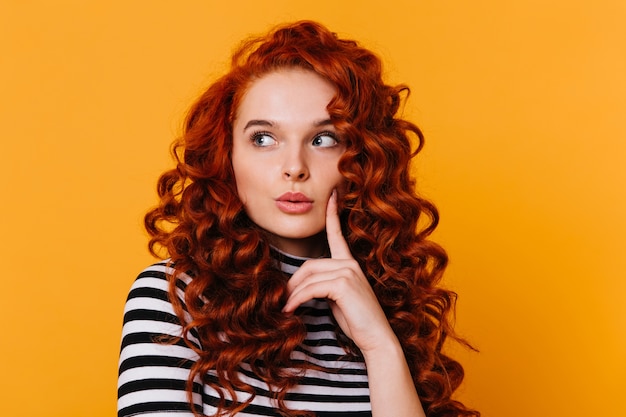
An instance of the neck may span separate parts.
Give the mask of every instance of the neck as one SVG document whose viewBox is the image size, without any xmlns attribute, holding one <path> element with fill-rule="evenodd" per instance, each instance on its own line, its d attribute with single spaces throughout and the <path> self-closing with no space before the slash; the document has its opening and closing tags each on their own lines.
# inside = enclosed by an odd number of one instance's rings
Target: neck
<svg viewBox="0 0 626 417">
<path fill-rule="evenodd" d="M 325 235 L 325 231 L 321 233 L 307 238 L 299 239 L 293 239 L 272 235 L 269 236 L 271 244 L 276 248 L 284 253 L 300 257 L 311 258 L 318 258 L 326 256 L 328 253 L 328 246 Z"/>
</svg>

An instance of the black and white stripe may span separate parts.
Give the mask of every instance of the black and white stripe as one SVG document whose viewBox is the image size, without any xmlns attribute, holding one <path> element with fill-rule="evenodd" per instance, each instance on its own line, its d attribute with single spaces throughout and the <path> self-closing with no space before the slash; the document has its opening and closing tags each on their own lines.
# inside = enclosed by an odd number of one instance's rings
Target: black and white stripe
<svg viewBox="0 0 626 417">
<path fill-rule="evenodd" d="M 174 344 L 158 343 L 164 335 L 180 336 L 181 327 L 168 297 L 167 268 L 166 263 L 162 262 L 153 265 L 142 272 L 132 286 L 125 308 L 121 350 L 119 364 L 118 395 L 118 416 L 169 417 L 193 417 L 185 389 L 191 366 L 198 356 L 181 341 Z M 312 300 L 301 307 L 298 311 L 306 325 L 308 332 L 305 342 L 291 354 L 295 360 L 313 363 L 320 368 L 307 371 L 298 385 L 287 394 L 286 405 L 292 409 L 314 411 L 320 417 L 371 416 L 367 375 L 364 363 L 347 354 L 339 345 L 328 303 L 324 300 Z M 267 385 L 256 377 L 247 364 L 242 364 L 241 377 L 256 389 L 256 395 L 249 407 L 237 415 L 242 417 L 265 416 L 278 416 L 275 410 L 276 404 L 271 398 Z M 206 415 L 215 415 L 215 405 L 219 396 L 209 387 L 196 382 L 193 396 L 194 406 Z M 290 276 L 306 260 L 281 253 L 274 253 L 282 270 Z M 238 400 L 245 400 L 248 394 L 238 393 Z M 190 340 L 199 346 L 199 342 L 192 333 Z M 182 298 L 182 288 L 178 295 Z"/>
</svg>

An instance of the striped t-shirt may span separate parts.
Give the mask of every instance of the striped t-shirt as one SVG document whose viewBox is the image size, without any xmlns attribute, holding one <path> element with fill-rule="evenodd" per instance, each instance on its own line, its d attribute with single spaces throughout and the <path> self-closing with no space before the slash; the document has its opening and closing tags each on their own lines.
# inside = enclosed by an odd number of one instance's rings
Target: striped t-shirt
<svg viewBox="0 0 626 417">
<path fill-rule="evenodd" d="M 197 359 L 197 355 L 183 341 L 173 344 L 159 342 L 163 335 L 181 336 L 181 327 L 168 297 L 168 284 L 166 273 L 174 272 L 164 262 L 153 265 L 142 272 L 132 286 L 125 306 L 118 380 L 118 416 L 167 417 L 193 417 L 185 388 L 192 363 Z M 313 411 L 320 417 L 371 416 L 367 375 L 364 363 L 347 354 L 338 342 L 329 306 L 325 300 L 310 300 L 298 310 L 307 328 L 307 335 L 304 343 L 292 353 L 292 358 L 309 362 L 318 365 L 317 369 L 307 371 L 300 381 L 286 396 L 286 404 L 290 409 Z M 256 395 L 250 405 L 237 415 L 242 417 L 261 416 L 278 416 L 276 405 L 266 384 L 252 373 L 249 366 L 242 364 L 240 373 L 242 380 L 255 387 Z M 215 414 L 219 396 L 212 388 L 197 381 L 193 398 L 194 406 L 208 416 Z M 306 259 L 280 254 L 280 269 L 290 276 Z M 249 394 L 238 392 L 239 401 L 247 399 Z M 189 337 L 191 342 L 200 345 L 192 331 Z M 177 295 L 182 299 L 182 291 Z"/>
</svg>

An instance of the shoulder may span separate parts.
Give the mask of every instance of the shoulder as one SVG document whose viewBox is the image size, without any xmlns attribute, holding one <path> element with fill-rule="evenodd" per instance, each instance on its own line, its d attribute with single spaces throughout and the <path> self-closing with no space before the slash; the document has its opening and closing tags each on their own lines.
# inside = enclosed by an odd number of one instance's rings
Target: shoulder
<svg viewBox="0 0 626 417">
<path fill-rule="evenodd" d="M 167 291 L 168 285 L 168 275 L 172 275 L 173 271 L 168 265 L 168 261 L 163 261 L 154 264 L 146 268 L 140 272 L 131 287 L 129 297 L 131 298 L 134 292 L 138 292 L 144 289 L 163 290 Z"/>
<path fill-rule="evenodd" d="M 140 272 L 132 285 L 128 294 L 124 310 L 124 323 L 135 320 L 155 320 L 173 322 L 176 315 L 171 301 L 170 288 L 170 280 L 176 279 L 176 295 L 184 309 L 184 289 L 191 279 L 187 274 L 178 273 L 168 260 L 164 260 L 156 263 L 146 268 Z"/>
<path fill-rule="evenodd" d="M 128 294 L 123 313 L 122 343 L 123 347 L 138 344 L 156 342 L 164 336 L 179 337 L 183 335 L 183 328 L 179 312 L 173 303 L 170 288 L 170 279 L 176 279 L 175 297 L 178 305 L 182 308 L 183 320 L 188 323 L 191 319 L 186 311 L 186 306 L 184 300 L 184 288 L 180 288 L 192 278 L 185 274 L 178 274 L 168 261 L 162 261 L 154 264 L 143 270 L 134 281 Z M 192 342 L 198 344 L 193 330 L 189 337 Z"/>
<path fill-rule="evenodd" d="M 178 272 L 174 267 L 169 260 L 165 260 L 153 264 L 141 271 L 131 286 L 128 296 L 128 301 L 138 297 L 144 297 L 168 300 L 167 296 L 169 289 L 171 280 L 176 278 L 176 285 L 178 294 L 181 299 L 186 286 L 190 282 L 191 278 L 186 274 Z"/>
</svg>

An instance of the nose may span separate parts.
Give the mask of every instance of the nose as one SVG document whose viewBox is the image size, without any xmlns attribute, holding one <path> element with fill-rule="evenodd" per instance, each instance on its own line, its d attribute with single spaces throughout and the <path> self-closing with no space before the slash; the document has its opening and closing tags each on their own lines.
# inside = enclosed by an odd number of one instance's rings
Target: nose
<svg viewBox="0 0 626 417">
<path fill-rule="evenodd" d="M 301 181 L 306 180 L 309 176 L 309 172 L 306 160 L 305 150 L 299 147 L 295 147 L 287 151 L 286 154 L 283 166 L 283 176 L 286 180 L 293 181 Z"/>
</svg>

